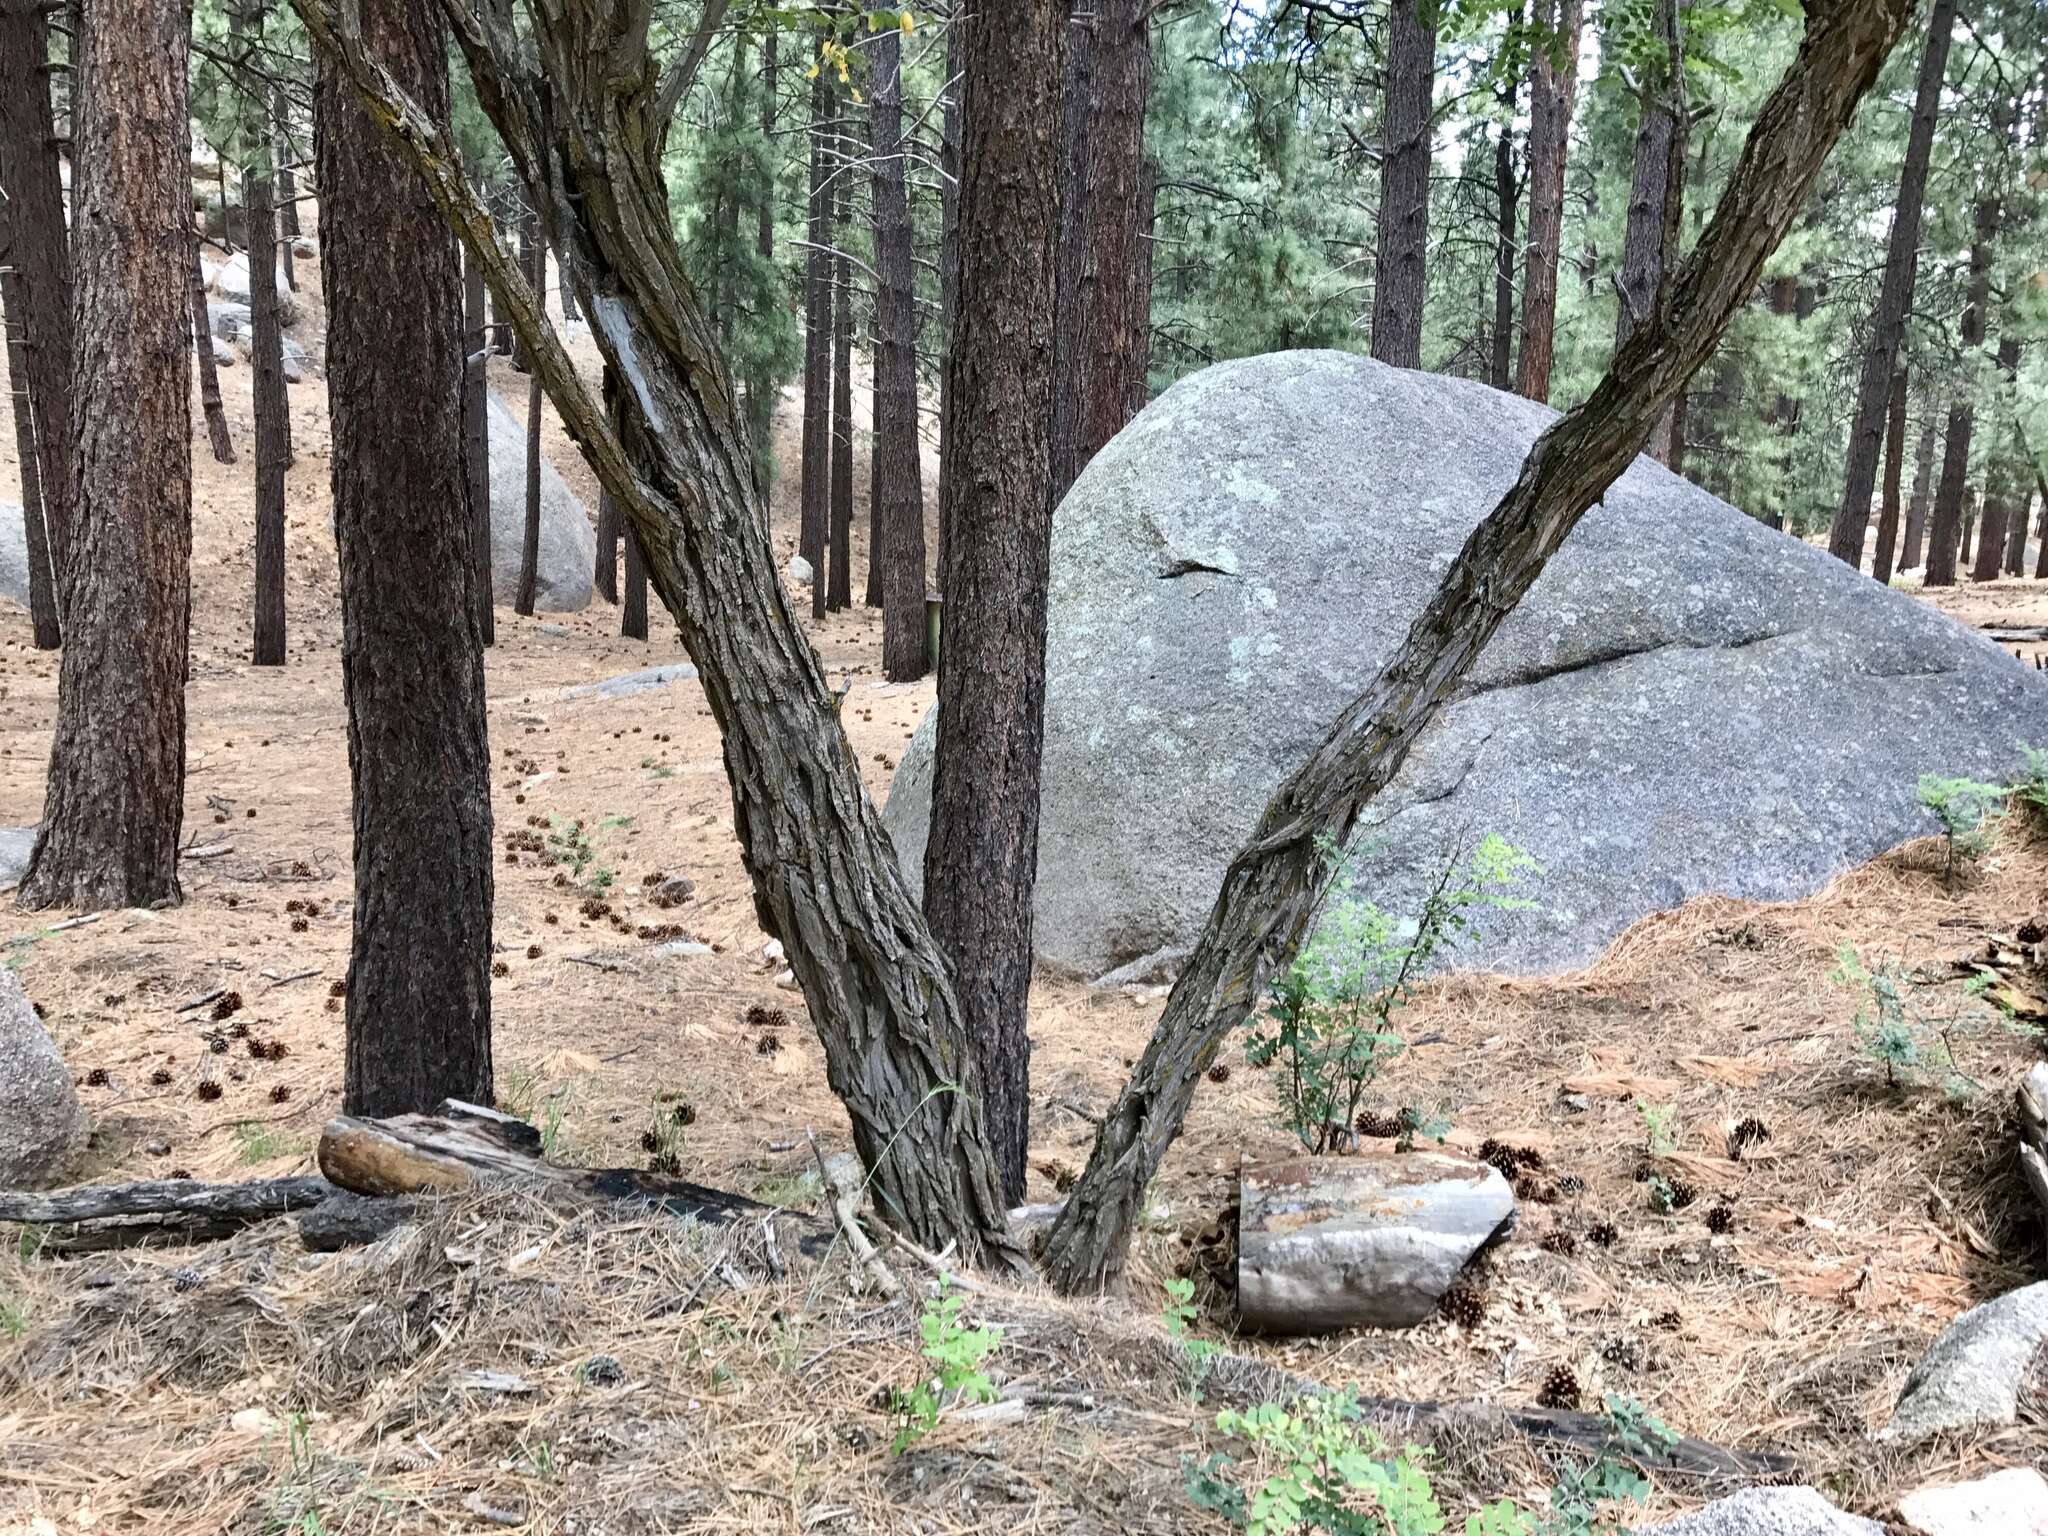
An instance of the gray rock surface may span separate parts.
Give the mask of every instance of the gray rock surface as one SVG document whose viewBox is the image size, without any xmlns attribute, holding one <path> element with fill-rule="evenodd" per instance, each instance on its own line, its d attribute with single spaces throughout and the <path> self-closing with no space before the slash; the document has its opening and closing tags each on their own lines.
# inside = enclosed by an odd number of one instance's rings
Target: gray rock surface
<svg viewBox="0 0 2048 1536">
<path fill-rule="evenodd" d="M 1934 827 L 1913 797 L 1921 772 L 1999 776 L 2017 765 L 2016 740 L 2048 741 L 2048 682 L 1913 598 L 1885 590 L 1814 548 L 1771 530 L 1648 460 L 1639 460 L 1578 528 L 1370 813 L 1357 841 L 1364 895 L 1405 913 L 1455 841 L 1493 831 L 1533 853 L 1547 872 L 1529 891 L 1541 910 L 1488 914 L 1458 963 L 1529 974 L 1586 964 L 1632 920 L 1709 892 L 1778 900 L 1808 894 L 1836 872 Z M 1191 941 L 1211 907 L 1220 875 L 1278 786 L 1388 658 L 1467 534 L 1511 482 L 1551 411 L 1469 381 L 1392 369 L 1346 353 L 1293 352 L 1221 364 L 1180 381 L 1099 453 L 1059 507 L 1054 532 L 1036 929 L 1042 959 L 1086 977 Z M 937 717 L 928 712 L 898 771 L 884 818 L 913 883 L 921 878 Z"/>
<path fill-rule="evenodd" d="M 247 305 L 251 297 L 250 263 L 247 252 L 236 252 L 212 276 L 213 288 L 221 297 L 235 303 Z M 291 324 L 298 317 L 298 304 L 280 263 L 272 270 L 278 297 L 280 319 L 283 324 Z"/>
<path fill-rule="evenodd" d="M 209 324 L 216 338 L 232 345 L 234 355 L 248 361 L 252 356 L 253 332 L 251 314 L 247 303 L 215 301 L 208 304 Z M 313 370 L 312 360 L 303 347 L 289 335 L 282 335 L 279 340 L 283 375 L 288 383 L 301 383 Z"/>
<path fill-rule="evenodd" d="M 538 561 L 537 610 L 557 612 L 580 611 L 591 599 L 596 550 L 595 531 L 582 505 L 544 456 L 541 465 L 541 523 Z M 498 605 L 511 606 L 517 591 L 525 523 L 526 469 L 526 427 L 494 393 L 487 391 L 490 475 L 493 594 Z"/>
<path fill-rule="evenodd" d="M 674 682 L 696 678 L 699 674 L 693 665 L 685 663 L 655 665 L 592 683 L 572 686 L 561 690 L 561 698 L 592 696 L 612 698 L 626 697 L 666 686 Z"/>
<path fill-rule="evenodd" d="M 18 884 L 27 867 L 37 832 L 36 826 L 23 827 L 0 827 L 0 892 L 11 890 Z"/>
<path fill-rule="evenodd" d="M 0 965 L 0 1189 L 38 1189 L 65 1182 L 90 1130 L 68 1068 L 10 968 Z"/>
<path fill-rule="evenodd" d="M 1500 1172 L 1488 1164 L 1450 1152 L 1423 1150 L 1398 1155 L 1369 1150 L 1351 1158 L 1303 1158 L 1241 1170 L 1238 1232 L 1238 1301 L 1242 1326 L 1251 1333 L 1314 1334 L 1358 1327 L 1406 1328 L 1428 1319 L 1473 1256 L 1511 1234 L 1517 1213 L 1513 1192 Z"/>
<path fill-rule="evenodd" d="M 2048 1536 L 2048 1479 L 2033 1467 L 2011 1467 L 1963 1484 L 1919 1488 L 1899 1501 L 1899 1517 L 1915 1536 Z"/>
<path fill-rule="evenodd" d="M 9 599 L 26 607 L 29 601 L 28 568 L 23 507 L 17 504 L 0 500 L 0 598 Z"/>
<path fill-rule="evenodd" d="M 2022 1394 L 2030 1389 L 2048 1395 L 2048 1280 L 2017 1289 L 1960 1315 L 1942 1332 L 1910 1374 L 1892 1416 L 1876 1437 L 1880 1443 L 1909 1446 L 1943 1431 L 1967 1431 L 2011 1424 L 2017 1418 Z"/>
<path fill-rule="evenodd" d="M 1885 1536 L 1883 1527 L 1874 1521 L 1844 1513 L 1809 1486 L 1748 1488 L 1663 1524 L 1636 1528 L 1636 1536 Z"/>
</svg>

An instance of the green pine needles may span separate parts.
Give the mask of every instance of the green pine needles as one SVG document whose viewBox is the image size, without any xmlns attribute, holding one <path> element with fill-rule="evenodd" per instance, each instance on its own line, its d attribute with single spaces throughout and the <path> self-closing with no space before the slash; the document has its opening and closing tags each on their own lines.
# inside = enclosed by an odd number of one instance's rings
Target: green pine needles
<svg viewBox="0 0 2048 1536">
<path fill-rule="evenodd" d="M 1944 882 L 1953 891 L 1961 866 L 1982 856 L 1988 846 L 1990 826 L 2011 791 L 2005 787 L 1959 777 L 1952 778 L 1926 774 L 1918 779 L 1917 800 L 1939 823 L 1945 841 Z"/>
</svg>

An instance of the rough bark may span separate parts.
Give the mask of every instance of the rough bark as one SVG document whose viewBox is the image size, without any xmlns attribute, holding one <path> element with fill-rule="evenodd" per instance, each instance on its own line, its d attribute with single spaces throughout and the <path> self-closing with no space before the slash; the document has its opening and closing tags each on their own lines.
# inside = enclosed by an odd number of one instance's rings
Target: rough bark
<svg viewBox="0 0 2048 1536">
<path fill-rule="evenodd" d="M 851 603 L 851 565 L 850 554 L 853 493 L 853 430 L 851 385 L 853 292 L 850 264 L 842 249 L 832 263 L 832 408 L 830 442 L 830 483 L 829 582 L 824 571 L 815 574 L 814 581 L 825 581 L 827 609 L 837 612 Z M 851 170 L 839 175 L 834 226 L 835 241 L 849 229 Z"/>
<path fill-rule="evenodd" d="M 1911 569 L 1920 566 L 1924 528 L 1930 500 L 1935 452 L 1938 442 L 1938 417 L 1931 409 L 1921 427 L 1916 450 L 1914 478 L 1907 507 L 1897 570 Z"/>
<path fill-rule="evenodd" d="M 1375 359 L 1401 368 L 1420 368 L 1429 230 L 1428 215 L 1436 36 L 1434 0 L 1392 0 L 1385 77 L 1371 352 Z"/>
<path fill-rule="evenodd" d="M 948 494 L 944 583 L 949 615 L 939 677 L 937 764 L 925 875 L 925 911 L 952 966 L 954 984 L 979 1062 L 989 1129 L 1007 1199 L 1022 1199 L 1028 1126 L 1028 1044 L 1026 1022 L 1038 829 L 1048 568 L 1053 495 L 1050 456 L 1053 355 L 1042 322 L 1055 303 L 1060 190 L 1059 91 L 1067 24 L 1060 0 L 1021 0 L 1011 11 L 979 15 L 967 44 L 968 97 L 959 219 L 959 288 L 949 363 L 959 444 Z"/>
<path fill-rule="evenodd" d="M 515 613 L 530 617 L 536 612 L 541 513 L 541 434 L 543 410 L 543 385 L 539 373 L 528 362 L 529 382 L 526 421 L 524 480 L 525 497 L 520 574 L 515 597 Z M 536 228 L 530 241 L 522 242 L 528 281 L 536 294 L 545 295 L 545 244 Z"/>
<path fill-rule="evenodd" d="M 966 0 L 953 0 L 948 25 L 945 64 L 946 85 L 941 116 L 940 174 L 941 192 L 940 289 L 939 517 L 936 560 L 939 581 L 943 582 L 946 529 L 944 519 L 956 437 L 952 422 L 950 351 L 957 308 L 959 262 L 958 221 L 962 112 L 966 86 L 966 42 L 972 28 L 972 10 Z"/>
<path fill-rule="evenodd" d="M 282 363 L 282 333 L 275 265 L 276 235 L 272 183 L 267 164 L 244 167 L 245 212 L 249 229 L 251 365 L 255 438 L 254 453 L 255 490 L 253 660 L 257 666 L 284 665 L 286 657 L 285 564 L 285 472 L 289 457 L 288 401 Z"/>
<path fill-rule="evenodd" d="M 1514 149 L 1514 125 L 1517 93 L 1516 82 L 1511 75 L 1500 88 L 1502 115 L 1495 131 L 1494 174 L 1496 209 L 1493 286 L 1494 293 L 1489 382 L 1495 389 L 1506 390 L 1512 386 L 1513 346 L 1515 327 L 1515 272 L 1518 249 L 1518 219 L 1521 185 L 1516 173 Z M 1516 24 L 1520 25 L 1526 14 L 1526 4 Z"/>
<path fill-rule="evenodd" d="M 826 610 L 826 544 L 830 512 L 831 404 L 831 258 L 833 193 L 826 136 L 833 107 L 829 71 L 821 68 L 812 82 L 805 276 L 805 348 L 802 379 L 803 399 L 799 552 L 812 568 L 812 617 L 821 618 Z"/>
<path fill-rule="evenodd" d="M 88 0 L 76 53 L 74 182 L 79 213 L 72 331 L 77 340 L 70 393 L 71 541 L 60 567 L 60 608 L 66 628 L 44 815 L 17 900 L 25 909 L 147 906 L 178 901 L 177 856 L 183 806 L 191 499 L 187 270 L 191 258 L 187 75 L 189 23 L 182 0 Z"/>
<path fill-rule="evenodd" d="M 0 0 L 0 184 L 8 194 L 0 203 L 0 244 L 20 292 L 19 317 L 26 366 L 11 374 L 13 389 L 27 391 L 35 441 L 37 477 L 56 609 L 61 616 L 65 587 L 73 482 L 68 417 L 72 362 L 72 288 L 71 259 L 52 112 L 46 7 L 31 0 Z"/>
<path fill-rule="evenodd" d="M 757 494 L 765 495 L 775 471 L 772 436 L 776 389 L 765 366 L 746 382 L 747 419 L 754 452 Z M 764 40 L 760 126 L 763 142 L 771 144 L 777 142 L 777 88 L 778 54 L 777 34 L 771 28 Z M 756 253 L 765 266 L 774 259 L 774 218 L 777 195 L 773 181 L 759 189 L 756 198 Z"/>
<path fill-rule="evenodd" d="M 1934 0 L 1921 60 L 1914 105 L 1877 308 L 1872 316 L 1862 358 L 1856 407 L 1851 419 L 1843 496 L 1830 527 L 1829 551 L 1853 566 L 1861 563 L 1875 477 L 1886 431 L 1887 403 L 1895 367 L 1912 307 L 1928 171 L 1955 17 L 1955 0 Z"/>
<path fill-rule="evenodd" d="M 487 365 L 491 342 L 487 324 L 486 286 L 481 268 L 472 258 L 463 260 L 462 457 L 465 495 L 470 523 L 472 577 L 471 598 L 476 615 L 480 643 L 487 647 L 495 643 L 495 604 L 491 521 Z"/>
<path fill-rule="evenodd" d="M 1639 118 L 1618 288 L 1616 348 L 1622 347 L 1636 324 L 1660 303 L 1677 248 L 1684 182 L 1687 108 L 1683 72 L 1683 51 L 1677 0 L 1656 0 L 1655 23 L 1664 52 L 1657 68 L 1647 67 L 1638 88 Z M 1673 411 L 1667 411 L 1652 436 L 1648 452 L 1662 463 L 1672 463 L 1675 426 Z"/>
<path fill-rule="evenodd" d="M 17 450 L 33 645 L 40 650 L 56 649 L 61 643 L 56 574 L 51 562 L 41 484 L 37 426 L 28 379 L 24 284 L 16 270 L 0 265 L 0 317 L 4 317 L 9 376 L 9 390 Z"/>
<path fill-rule="evenodd" d="M 1584 0 L 1538 0 L 1537 18 L 1543 25 L 1534 43 L 1530 83 L 1530 124 L 1527 153 L 1528 239 L 1525 256 L 1520 346 L 1515 391 L 1539 402 L 1548 400 L 1552 367 L 1558 267 L 1569 134 L 1575 98 Z"/>
<path fill-rule="evenodd" d="M 881 569 L 884 624 L 882 667 L 887 680 L 911 682 L 928 671 L 925 607 L 926 569 L 924 506 L 918 420 L 914 246 L 906 193 L 905 149 L 901 124 L 902 91 L 900 39 L 886 34 L 879 38 L 872 59 L 872 140 L 874 221 L 877 276 L 873 468 L 871 495 L 874 534 L 869 565 Z"/>
<path fill-rule="evenodd" d="M 629 524 L 624 527 L 624 592 L 621 604 L 621 633 L 623 637 L 645 641 L 649 639 L 648 575 L 639 540 L 633 526 Z"/>
<path fill-rule="evenodd" d="M 293 156 L 287 126 L 287 103 L 282 84 L 273 84 L 269 96 L 268 140 L 272 175 L 272 196 L 276 239 L 274 249 L 275 258 L 291 291 L 298 290 L 295 238 L 299 232 L 296 214 L 296 178 L 291 169 Z"/>
<path fill-rule="evenodd" d="M 1888 585 L 1891 578 L 1900 520 L 1905 435 L 1907 428 L 1907 370 L 1902 366 L 1894 370 L 1888 404 L 1880 515 L 1873 561 L 1873 577 L 1880 585 Z"/>
<path fill-rule="evenodd" d="M 1713 219 L 1672 282 L 1667 303 L 1640 324 L 1587 400 L 1544 431 L 1502 501 L 1475 528 L 1396 654 L 1368 691 L 1344 710 L 1311 757 L 1274 795 L 1255 834 L 1227 869 L 1214 910 L 1169 999 L 1161 1022 L 1128 1084 L 1101 1122 L 1093 1153 L 1047 1240 L 1043 1259 L 1054 1286 L 1069 1292 L 1096 1290 L 1119 1276 L 1147 1185 L 1177 1132 L 1195 1088 L 1227 1038 L 1260 1002 L 1275 967 L 1287 963 L 1308 928 L 1329 877 L 1324 847 L 1346 840 L 1361 810 L 1398 771 L 1414 741 L 1458 688 L 1492 636 L 1582 516 L 1628 466 L 1663 412 L 1752 293 L 1764 263 L 1797 216 L 1817 173 L 1910 14 L 1910 0 L 1843 0 L 1811 11 L 1798 57 L 1759 113 Z"/>
<path fill-rule="evenodd" d="M 422 200 L 417 174 L 381 137 L 330 60 L 322 59 L 316 91 L 316 175 L 323 199 L 321 262 L 328 313 L 329 390 L 333 413 L 332 492 L 341 575 L 343 670 L 353 802 L 355 895 L 346 1005 L 345 1110 L 371 1116 L 423 1110 L 450 1096 L 488 1102 L 492 1089 L 490 965 L 493 882 L 490 763 L 478 604 L 475 528 L 466 482 L 462 406 L 464 296 L 456 250 L 446 226 Z M 365 44 L 434 122 L 445 122 L 449 104 L 442 25 L 433 10 L 402 0 L 362 0 Z"/>
<path fill-rule="evenodd" d="M 622 524 L 616 505 L 607 493 L 601 490 L 596 525 L 596 550 L 594 585 L 600 596 L 606 601 L 615 604 L 619 603 L 618 570 Z"/>
<path fill-rule="evenodd" d="M 1973 581 L 1997 580 L 2005 558 L 2009 526 L 2013 521 L 2019 522 L 2024 540 L 2024 518 L 2030 486 L 2014 474 L 2015 463 L 2011 457 L 1993 454 L 1986 471 L 1984 493 L 1975 557 L 1970 574 Z M 2009 389 L 2017 371 L 2022 347 L 2008 320 L 1997 350 L 1997 368 L 2000 377 Z"/>
<path fill-rule="evenodd" d="M 213 349 L 213 341 L 200 261 L 200 245 L 195 231 L 192 259 L 188 265 L 190 320 L 203 414 L 207 425 L 212 453 L 218 463 L 228 464 L 236 463 L 236 455 L 225 414 Z"/>
<path fill-rule="evenodd" d="M 1963 513 L 1974 425 L 1974 396 L 1967 378 L 1959 383 L 1947 417 L 1942 464 L 1928 535 L 1925 582 L 1927 586 L 1953 585 L 1956 577 L 1958 544 L 1963 532 Z M 1966 355 L 1981 350 L 1985 339 L 1993 249 L 2001 218 L 2001 199 L 1995 186 L 1981 191 L 1975 203 L 1966 300 L 1959 327 L 1961 351 Z"/>
</svg>

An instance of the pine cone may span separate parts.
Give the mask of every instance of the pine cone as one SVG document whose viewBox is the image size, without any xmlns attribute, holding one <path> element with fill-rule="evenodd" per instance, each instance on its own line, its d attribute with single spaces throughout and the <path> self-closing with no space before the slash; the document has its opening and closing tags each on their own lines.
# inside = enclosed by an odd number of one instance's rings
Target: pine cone
<svg viewBox="0 0 2048 1536">
<path fill-rule="evenodd" d="M 1570 1230 L 1559 1228 L 1546 1233 L 1540 1242 L 1540 1247 L 1545 1251 L 1559 1256 L 1570 1257 L 1576 1255 L 1578 1248 L 1578 1239 Z"/>
<path fill-rule="evenodd" d="M 1576 1410 L 1581 1404 L 1581 1390 L 1575 1373 L 1567 1366 L 1559 1365 L 1548 1374 L 1537 1397 L 1538 1406 L 1551 1409 Z"/>
<path fill-rule="evenodd" d="M 1476 1328 L 1483 1320 L 1487 1310 L 1485 1294 L 1476 1286 L 1462 1278 L 1445 1291 L 1439 1299 L 1438 1309 L 1446 1318 L 1468 1330 Z"/>
<path fill-rule="evenodd" d="M 1670 1183 L 1670 1204 L 1674 1211 L 1686 1208 L 1696 1201 L 1699 1192 L 1694 1185 L 1684 1179 L 1672 1179 Z"/>
<path fill-rule="evenodd" d="M 1763 1121 L 1753 1115 L 1740 1121 L 1730 1132 L 1727 1139 L 1728 1153 L 1731 1160 L 1739 1161 L 1746 1150 L 1769 1141 L 1772 1135 Z"/>
<path fill-rule="evenodd" d="M 1603 1248 L 1612 1247 L 1618 1240 L 1619 1234 L 1613 1223 L 1606 1221 L 1599 1221 L 1589 1228 L 1587 1235 L 1590 1241 Z"/>
<path fill-rule="evenodd" d="M 1401 1127 L 1398 1116 L 1369 1111 L 1362 1111 L 1357 1118 L 1355 1128 L 1361 1136 L 1377 1139 L 1390 1139 L 1399 1135 Z"/>
<path fill-rule="evenodd" d="M 1712 1208 L 1708 1213 L 1706 1220 L 1707 1229 L 1715 1235 L 1724 1235 L 1732 1232 L 1735 1226 L 1735 1216 L 1731 1207 L 1725 1204 L 1720 1204 Z"/>
</svg>

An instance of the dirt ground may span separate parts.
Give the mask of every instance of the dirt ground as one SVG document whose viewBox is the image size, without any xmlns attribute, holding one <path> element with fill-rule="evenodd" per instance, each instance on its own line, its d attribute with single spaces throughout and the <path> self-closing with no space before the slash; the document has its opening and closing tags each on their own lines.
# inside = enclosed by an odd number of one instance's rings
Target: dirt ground
<svg viewBox="0 0 2048 1536">
<path fill-rule="evenodd" d="M 1179 1494 L 1178 1456 L 1202 1450 L 1205 1412 L 1182 1392 L 1156 1320 L 1163 1277 L 1201 1267 L 1240 1162 L 1287 1151 L 1269 1088 L 1236 1054 L 1199 1096 L 1148 1210 L 1132 1297 L 1073 1307 L 1022 1294 L 976 1302 L 1012 1317 L 1008 1370 L 1051 1383 L 1052 1406 L 1015 1425 L 951 1424 L 914 1456 L 892 1459 L 876 1383 L 915 1377 L 915 1315 L 788 1282 L 714 1291 L 686 1318 L 661 1306 L 709 1270 L 704 1238 L 518 1201 L 448 1213 L 370 1268 L 307 1260 L 282 1222 L 216 1248 L 1 1265 L 0 1530 L 357 1531 L 517 1525 L 536 1530 L 1193 1529 L 1201 1519 Z M 2042 1236 L 2014 1176 L 2005 1111 L 2033 1045 L 1993 1021 L 1961 1026 L 1952 1044 L 1975 1092 L 1891 1091 L 1853 1048 L 1854 997 L 1828 980 L 1839 943 L 1903 962 L 1959 1007 L 1943 963 L 2048 908 L 2048 855 L 2008 830 L 1957 893 L 1944 889 L 1926 844 L 1899 851 L 1794 904 L 1706 900 L 1638 924 L 1583 973 L 1537 981 L 1455 976 L 1425 990 L 1380 1106 L 1441 1104 L 1463 1148 L 1494 1138 L 1543 1153 L 1518 1236 L 1492 1264 L 1483 1322 L 1233 1348 L 1268 1366 L 1390 1397 L 1529 1403 L 1559 1366 L 1594 1407 L 1603 1391 L 1634 1394 L 1679 1431 L 1727 1446 L 1782 1452 L 1845 1505 L 1878 1514 L 1908 1479 L 2048 1456 L 2040 1422 L 1902 1464 L 1868 1447 L 1918 1352 L 1955 1313 L 2041 1273 Z M 96 1122 L 92 1177 L 231 1179 L 302 1171 L 339 1094 L 351 896 L 349 803 L 324 405 L 317 382 L 293 389 L 288 666 L 250 666 L 249 370 L 221 375 L 242 464 L 216 466 L 197 433 L 185 904 L 73 926 L 0 908 L 5 957 L 46 1013 Z M 795 992 L 778 987 L 743 877 L 715 727 L 693 682 L 613 700 L 563 690 L 683 655 L 659 609 L 650 643 L 620 640 L 615 608 L 522 620 L 501 607 L 488 673 L 499 840 L 580 821 L 628 928 L 586 917 L 547 857 L 511 849 L 497 871 L 494 1045 L 500 1102 L 544 1125 L 562 1161 L 640 1167 L 643 1135 L 680 1100 L 696 1110 L 680 1154 L 686 1176 L 797 1208 L 817 1199 L 804 1132 L 843 1146 L 846 1130 Z M 1032 995 L 1033 1200 L 1053 1200 L 1160 1013 L 1160 994 L 1041 978 Z M 877 798 L 933 689 L 879 681 L 880 616 L 858 607 L 811 628 L 829 674 L 852 682 L 845 724 Z M 0 826 L 39 816 L 57 675 L 13 606 L 0 611 Z M 2029 581 L 1939 596 L 1965 622 L 2048 623 L 2048 585 Z M 1650 1210 L 1642 1103 L 1675 1106 L 1676 1150 L 1656 1166 L 1700 1193 L 1675 1215 Z M 1461 1453 L 1438 1442 L 1459 1485 L 1535 1496 L 1543 1481 L 1521 1452 Z M 242 1000 L 233 1022 L 285 1053 L 213 1052 L 211 1011 L 178 1006 L 222 987 Z M 456 1364 L 532 1378 L 511 1396 L 448 1384 Z M 547 453 L 588 504 L 596 489 L 550 416 Z M 623 1361 L 627 1386 L 602 1392 L 577 1373 L 598 1352 Z M 657 910 L 646 880 L 679 873 L 696 884 L 690 903 Z M 637 928 L 676 925 L 713 952 L 675 955 Z M 777 550 L 794 550 L 792 485 L 775 495 Z M 1753 1116 L 1770 1138 L 1733 1159 L 1729 1130 Z M 0 434 L 0 495 L 14 494 L 12 434 Z M 751 1005 L 785 1011 L 788 1028 L 747 1026 Z M 294 333 L 317 343 L 317 295 Z M 1700 1488 L 1664 1487 L 1660 1505 L 1696 1500 Z M 516 409 L 523 379 L 494 378 Z"/>
</svg>

